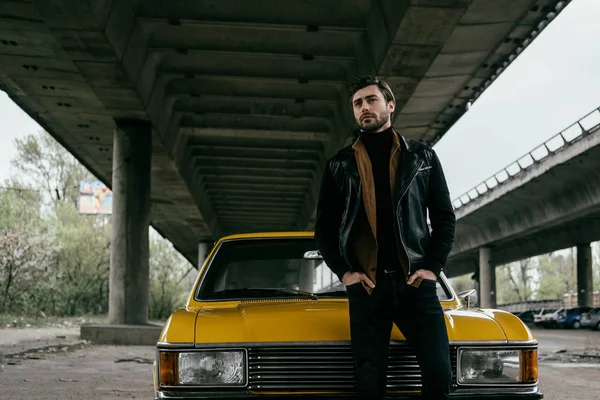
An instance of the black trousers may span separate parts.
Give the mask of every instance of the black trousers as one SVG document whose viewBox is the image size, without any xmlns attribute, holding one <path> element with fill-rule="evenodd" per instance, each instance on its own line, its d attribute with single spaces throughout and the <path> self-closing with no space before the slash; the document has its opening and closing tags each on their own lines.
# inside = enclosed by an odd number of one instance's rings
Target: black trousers
<svg viewBox="0 0 600 400">
<path fill-rule="evenodd" d="M 448 337 L 443 312 L 436 293 L 436 282 L 424 279 L 418 288 L 407 285 L 403 273 L 378 273 L 377 286 L 369 295 L 360 283 L 347 286 L 349 302 L 351 337 L 355 373 L 358 384 L 357 391 L 362 399 L 381 399 L 385 398 L 389 347 L 392 325 L 395 324 L 415 351 L 422 375 L 422 398 L 429 400 L 448 399 L 452 378 Z"/>
</svg>

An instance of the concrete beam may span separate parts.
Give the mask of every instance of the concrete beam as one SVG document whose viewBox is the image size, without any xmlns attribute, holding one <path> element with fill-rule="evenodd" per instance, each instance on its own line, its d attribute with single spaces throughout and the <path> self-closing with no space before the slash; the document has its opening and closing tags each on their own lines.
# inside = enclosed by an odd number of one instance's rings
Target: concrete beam
<svg viewBox="0 0 600 400">
<path fill-rule="evenodd" d="M 188 97 L 178 97 L 175 95 L 168 95 L 178 99 L 174 104 L 175 110 L 190 113 L 206 115 L 226 115 L 239 114 L 239 116 L 270 116 L 304 118 L 303 117 L 319 120 L 329 120 L 335 116 L 335 108 L 336 104 L 326 100 L 316 100 L 301 98 L 296 98 L 270 99 L 262 98 L 202 95 L 202 96 L 191 95 Z"/>
<path fill-rule="evenodd" d="M 228 224 L 232 223 L 235 226 L 242 223 L 254 224 L 267 223 L 272 223 L 274 227 L 278 224 L 293 224 L 293 215 L 288 218 L 284 218 L 280 216 L 261 216 L 239 215 L 235 216 L 226 216 L 221 218 L 224 224 Z M 276 230 L 280 231 L 282 228 L 277 228 Z"/>
<path fill-rule="evenodd" d="M 211 112 L 195 111 L 187 111 L 177 112 L 181 117 L 181 125 L 188 127 L 235 128 L 237 127 L 244 128 L 275 130 L 330 132 L 333 128 L 334 123 L 331 117 L 317 117 L 309 116 L 304 107 L 299 107 L 290 114 L 285 111 L 280 112 L 279 116 L 273 113 L 265 114 L 259 112 L 247 113 Z"/>
<path fill-rule="evenodd" d="M 215 193 L 210 196 L 211 201 L 215 202 L 225 200 L 234 200 L 238 201 L 242 200 L 255 201 L 263 201 L 267 202 L 271 201 L 288 202 L 294 204 L 302 203 L 302 196 L 298 196 L 283 194 L 275 194 L 263 193 L 259 194 L 255 193 L 228 193 L 218 192 L 220 193 Z"/>
<path fill-rule="evenodd" d="M 516 236 L 531 234 L 542 229 L 575 218 L 579 215 L 584 215 L 595 209 L 600 202 L 600 173 L 593 171 L 587 174 L 585 180 L 581 181 L 569 190 L 521 207 L 515 212 L 514 207 L 505 215 L 495 215 L 485 211 L 486 207 L 496 201 L 501 205 L 503 197 L 536 179 L 540 179 L 545 174 L 550 177 L 551 170 L 600 145 L 600 134 L 589 134 L 575 143 L 550 157 L 548 157 L 538 164 L 523 171 L 517 176 L 498 186 L 488 193 L 460 208 L 456 212 L 459 225 L 463 219 L 467 221 L 477 219 L 479 228 L 471 229 L 457 229 L 457 241 L 452 254 L 459 254 L 485 245 Z"/>
<path fill-rule="evenodd" d="M 178 74 L 164 75 L 169 78 L 163 82 L 166 93 L 170 95 L 194 95 L 199 98 L 205 97 L 230 98 L 235 99 L 240 97 L 252 100 L 265 101 L 273 100 L 278 101 L 283 101 L 300 99 L 322 103 L 335 103 L 339 101 L 339 90 L 343 87 L 343 83 L 330 83 L 310 82 L 300 85 L 297 79 L 273 79 L 263 78 L 251 79 L 246 77 L 202 76 L 191 78 L 185 78 Z"/>
<path fill-rule="evenodd" d="M 281 188 L 278 190 L 270 190 L 266 192 L 260 189 L 243 187 L 239 188 L 215 188 L 209 187 L 205 193 L 209 196 L 213 196 L 234 194 L 241 195 L 254 195 L 252 194 L 261 195 L 266 197 L 281 196 L 286 196 L 290 197 L 299 196 L 303 196 L 306 190 L 306 189 L 301 187 L 292 189 L 286 188 Z"/>
<path fill-rule="evenodd" d="M 264 217 L 275 217 L 284 219 L 287 218 L 294 218 L 294 212 L 284 211 L 278 211 L 265 209 L 261 210 L 235 210 L 226 210 L 218 212 L 221 218 L 227 218 L 232 217 L 236 218 L 240 216 L 249 217 L 253 217 L 257 220 L 261 219 Z"/>
<path fill-rule="evenodd" d="M 194 137 L 218 137 L 254 139 L 285 140 L 312 141 L 320 141 L 325 142 L 329 140 L 331 135 L 327 133 L 304 132 L 284 131 L 265 131 L 249 129 L 232 129 L 194 128 L 190 128 L 182 127 L 180 130 L 182 134 L 188 135 Z"/>
<path fill-rule="evenodd" d="M 305 79 L 309 81 L 338 82 L 345 82 L 349 61 L 336 59 L 332 60 L 316 59 L 310 62 L 298 62 L 298 57 L 281 56 L 270 54 L 255 55 L 249 54 L 224 54 L 220 53 L 204 54 L 192 54 L 182 55 L 174 53 L 164 56 L 160 64 L 158 73 L 175 74 L 190 76 L 231 76 L 238 77 L 280 79 Z"/>
<path fill-rule="evenodd" d="M 576 246 L 580 243 L 587 243 L 600 240 L 600 214 L 595 213 L 549 229 L 541 231 L 531 235 L 517 236 L 505 241 L 494 243 L 491 256 L 495 265 L 501 265 L 567 248 Z M 474 265 L 478 265 L 479 250 L 475 249 L 451 257 L 445 269 L 446 276 L 453 277 L 471 272 Z"/>
<path fill-rule="evenodd" d="M 215 205 L 215 209 L 227 208 L 244 207 L 244 206 L 251 207 L 276 207 L 280 206 L 283 208 L 287 207 L 292 208 L 299 208 L 301 205 L 301 201 L 296 202 L 290 201 L 283 203 L 276 199 L 261 198 L 259 199 L 250 199 L 243 197 L 239 198 L 233 197 L 228 196 L 227 198 L 221 198 Z"/>
<path fill-rule="evenodd" d="M 255 156 L 263 158 L 294 160 L 309 160 L 314 161 L 321 165 L 324 161 L 320 149 L 281 147 L 252 147 L 217 145 L 206 144 L 208 145 L 189 145 L 191 157 L 203 155 L 230 156 L 240 156 L 242 157 Z"/>
<path fill-rule="evenodd" d="M 199 164 L 207 166 L 214 165 L 218 165 L 237 166 L 243 168 L 247 166 L 257 166 L 273 168 L 283 168 L 281 169 L 296 168 L 302 169 L 310 171 L 315 170 L 319 167 L 315 160 L 298 160 L 282 158 L 277 159 L 256 157 L 230 157 L 218 156 L 198 155 L 193 157 L 194 164 L 199 165 Z"/>
<path fill-rule="evenodd" d="M 248 167 L 242 169 L 234 167 L 218 166 L 209 167 L 203 166 L 196 167 L 196 173 L 205 176 L 209 174 L 216 174 L 226 176 L 240 176 L 253 177 L 260 176 L 264 178 L 278 178 L 287 177 L 295 179 L 305 179 L 312 180 L 314 174 L 309 171 L 292 169 L 281 170 L 264 168 Z"/>
<path fill-rule="evenodd" d="M 215 207 L 215 211 L 220 214 L 224 214 L 231 210 L 252 212 L 257 211 L 268 210 L 277 213 L 289 213 L 296 212 L 299 207 L 292 205 L 267 205 L 263 203 L 261 204 L 243 204 L 233 205 L 230 203 L 228 204 L 219 205 L 219 207 Z"/>
<path fill-rule="evenodd" d="M 260 190 L 264 192 L 284 190 L 282 191 L 301 191 L 305 193 L 306 189 L 304 185 L 299 185 L 292 183 L 286 183 L 282 182 L 274 183 L 249 183 L 245 184 L 238 182 L 233 183 L 223 182 L 216 182 L 208 183 L 207 181 L 207 189 L 221 189 L 225 190 L 230 189 L 236 190 L 237 189 L 247 189 Z"/>
<path fill-rule="evenodd" d="M 192 52 L 196 50 L 207 51 L 218 49 L 231 52 L 284 54 L 307 55 L 333 57 L 355 57 L 355 46 L 362 34 L 362 29 L 341 29 L 322 27 L 316 31 L 310 33 L 304 25 L 259 24 L 253 25 L 230 23 L 225 21 L 213 22 L 204 20 L 200 21 L 191 21 L 187 20 L 184 24 L 175 26 L 164 23 L 154 33 L 149 44 L 149 48 L 166 50 L 178 48 Z M 140 20 L 140 24 L 153 24 L 152 20 Z M 236 36 L 236 40 L 228 39 Z"/>
<path fill-rule="evenodd" d="M 310 31 L 317 31 L 322 27 L 330 27 L 342 30 L 362 28 L 364 24 L 364 16 L 369 10 L 371 2 L 358 1 L 349 3 L 347 7 L 337 7 L 333 10 L 329 3 L 320 1 L 304 2 L 283 2 L 276 0 L 263 0 L 253 3 L 216 0 L 205 0 L 201 2 L 193 0 L 180 0 L 169 4 L 168 10 L 170 18 L 178 20 L 183 24 L 189 21 L 243 21 L 250 26 L 264 25 L 291 26 L 306 29 L 307 25 L 315 28 Z M 147 0 L 140 3 L 138 10 L 138 17 L 148 19 L 165 18 L 165 3 L 161 0 Z"/>
</svg>

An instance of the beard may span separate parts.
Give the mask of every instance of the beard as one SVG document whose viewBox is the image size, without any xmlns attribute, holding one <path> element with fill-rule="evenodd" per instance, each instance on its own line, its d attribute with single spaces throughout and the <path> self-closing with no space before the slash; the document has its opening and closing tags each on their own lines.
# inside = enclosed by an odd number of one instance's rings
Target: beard
<svg viewBox="0 0 600 400">
<path fill-rule="evenodd" d="M 375 114 L 371 114 L 373 115 L 370 119 L 368 123 L 364 122 L 366 120 L 358 120 L 357 122 L 361 129 L 365 132 L 376 132 L 388 122 L 390 117 L 390 113 L 386 110 L 378 116 Z"/>
</svg>

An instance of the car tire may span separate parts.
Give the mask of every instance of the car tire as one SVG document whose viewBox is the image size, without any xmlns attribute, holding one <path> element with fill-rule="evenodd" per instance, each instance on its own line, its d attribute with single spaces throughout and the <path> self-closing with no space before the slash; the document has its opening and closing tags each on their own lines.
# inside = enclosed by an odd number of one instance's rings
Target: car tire
<svg viewBox="0 0 600 400">
<path fill-rule="evenodd" d="M 580 321 L 574 321 L 572 325 L 572 328 L 574 329 L 578 329 L 582 326 L 581 325 Z"/>
<path fill-rule="evenodd" d="M 596 325 L 595 327 L 597 331 L 598 329 L 600 332 L 600 320 Z"/>
</svg>

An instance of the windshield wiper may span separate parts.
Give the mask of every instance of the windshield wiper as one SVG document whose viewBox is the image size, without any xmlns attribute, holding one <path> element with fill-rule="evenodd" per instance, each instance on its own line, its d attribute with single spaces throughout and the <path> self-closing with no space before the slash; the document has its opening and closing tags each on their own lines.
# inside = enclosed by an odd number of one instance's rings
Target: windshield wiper
<svg viewBox="0 0 600 400">
<path fill-rule="evenodd" d="M 241 294 L 256 293 L 260 293 L 269 295 L 284 294 L 288 295 L 290 294 L 299 295 L 305 297 L 309 297 L 313 300 L 317 300 L 318 298 L 314 293 L 288 288 L 241 288 L 237 289 L 233 289 L 220 291 L 209 294 L 203 297 L 207 299 L 214 298 L 218 298 L 237 295 Z"/>
<path fill-rule="evenodd" d="M 337 291 L 333 291 L 318 293 L 319 296 L 324 297 L 337 297 L 341 296 L 343 297 L 347 297 L 347 291 L 343 290 L 339 290 Z"/>
</svg>

